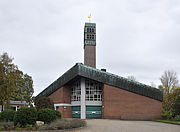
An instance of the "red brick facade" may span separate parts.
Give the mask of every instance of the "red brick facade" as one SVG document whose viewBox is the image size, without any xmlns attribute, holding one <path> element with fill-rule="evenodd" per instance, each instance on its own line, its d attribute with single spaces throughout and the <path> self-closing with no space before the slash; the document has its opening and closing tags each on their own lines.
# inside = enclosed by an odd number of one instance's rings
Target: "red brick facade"
<svg viewBox="0 0 180 132">
<path fill-rule="evenodd" d="M 104 84 L 103 92 L 102 113 L 102 118 L 124 119 L 135 120 L 146 120 L 159 119 L 161 118 L 161 114 L 162 102 L 143 96 L 118 88 Z"/>
<path fill-rule="evenodd" d="M 104 84 L 102 96 L 102 118 L 118 119 L 137 120 L 146 120 L 159 119 L 161 118 L 161 114 L 162 102 L 137 94 L 123 90 L 119 88 Z M 62 87 L 49 96 L 49 98 L 51 98 L 55 104 L 71 104 L 71 92 L 70 88 L 66 87 Z M 57 109 L 62 113 L 62 117 L 67 118 L 71 118 L 72 116 L 72 107 L 70 106 L 61 106 Z"/>
<path fill-rule="evenodd" d="M 59 89 L 50 95 L 49 97 L 54 103 L 55 104 L 71 104 L 71 92 L 70 88 L 64 86 L 64 87 L 59 88 Z M 62 117 L 67 118 L 71 118 L 72 116 L 72 107 L 70 106 L 61 106 L 57 109 L 60 111 L 62 115 Z"/>
</svg>

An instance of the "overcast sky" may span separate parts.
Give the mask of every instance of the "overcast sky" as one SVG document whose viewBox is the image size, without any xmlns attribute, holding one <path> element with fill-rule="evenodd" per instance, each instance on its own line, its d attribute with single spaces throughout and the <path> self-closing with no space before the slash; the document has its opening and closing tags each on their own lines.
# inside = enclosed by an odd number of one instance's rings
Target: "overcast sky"
<svg viewBox="0 0 180 132">
<path fill-rule="evenodd" d="M 153 81 L 157 87 L 160 83 L 159 79 L 165 70 L 174 70 L 180 78 L 180 0 L 0 0 L 0 54 L 7 52 L 10 56 L 14 58 L 14 63 L 25 73 L 32 76 L 34 82 L 35 96 L 66 71 L 78 62 L 83 62 L 83 31 L 84 25 L 88 20 L 87 16 L 90 12 L 92 16 L 91 22 L 95 22 L 97 25 L 97 69 L 106 68 L 108 72 L 110 72 L 125 77 L 131 75 L 135 76 L 138 81 L 150 85 Z"/>
</svg>

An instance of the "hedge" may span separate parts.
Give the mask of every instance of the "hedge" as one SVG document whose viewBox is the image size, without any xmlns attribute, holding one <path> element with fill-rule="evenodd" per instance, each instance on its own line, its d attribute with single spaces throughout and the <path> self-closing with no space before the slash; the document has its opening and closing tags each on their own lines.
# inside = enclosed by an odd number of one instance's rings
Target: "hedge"
<svg viewBox="0 0 180 132">
<path fill-rule="evenodd" d="M 13 121 L 14 119 L 15 111 L 11 110 L 5 110 L 1 112 L 0 115 L 0 120 L 5 121 Z"/>
</svg>

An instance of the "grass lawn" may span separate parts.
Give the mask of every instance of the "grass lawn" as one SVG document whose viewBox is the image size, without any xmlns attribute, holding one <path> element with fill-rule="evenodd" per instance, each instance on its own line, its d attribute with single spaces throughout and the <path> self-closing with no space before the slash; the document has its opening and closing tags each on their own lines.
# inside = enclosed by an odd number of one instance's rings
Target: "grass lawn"
<svg viewBox="0 0 180 132">
<path fill-rule="evenodd" d="M 180 119 L 179 121 L 177 120 L 154 120 L 157 122 L 169 123 L 174 124 L 179 124 L 180 126 Z"/>
</svg>

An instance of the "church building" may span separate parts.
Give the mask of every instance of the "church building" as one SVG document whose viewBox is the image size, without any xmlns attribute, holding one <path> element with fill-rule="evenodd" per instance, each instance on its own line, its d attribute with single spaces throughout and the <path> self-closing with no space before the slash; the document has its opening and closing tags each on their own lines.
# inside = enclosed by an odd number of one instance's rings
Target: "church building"
<svg viewBox="0 0 180 132">
<path fill-rule="evenodd" d="M 84 64 L 80 63 L 77 63 L 56 80 L 46 88 L 42 92 L 37 95 L 36 99 L 42 96 L 49 97 L 54 103 L 55 109 L 60 111 L 62 113 L 62 117 L 67 118 L 79 118 L 83 119 L 90 118 L 103 118 L 114 119 L 137 120 L 146 120 L 161 119 L 161 111 L 162 107 L 163 95 L 162 91 L 156 88 L 134 81 L 128 79 L 108 72 L 104 69 L 96 69 L 96 23 L 85 23 L 84 30 Z"/>
</svg>

